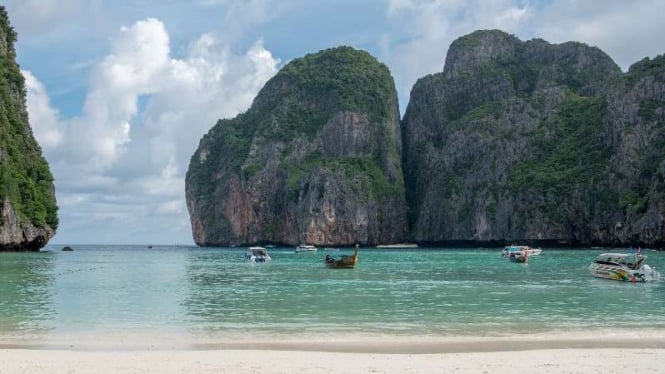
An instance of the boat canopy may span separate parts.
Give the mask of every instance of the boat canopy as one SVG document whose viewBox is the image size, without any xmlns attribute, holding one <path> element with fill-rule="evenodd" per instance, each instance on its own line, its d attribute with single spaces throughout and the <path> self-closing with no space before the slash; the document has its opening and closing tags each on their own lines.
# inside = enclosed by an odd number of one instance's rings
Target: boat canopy
<svg viewBox="0 0 665 374">
<path fill-rule="evenodd" d="M 259 247 L 250 247 L 248 250 L 252 255 L 257 256 L 266 256 L 267 254 L 267 252 L 265 248 Z"/>
<path fill-rule="evenodd" d="M 506 246 L 504 249 L 507 251 L 512 251 L 510 252 L 516 251 L 520 251 L 527 250 L 531 249 L 531 248 L 527 246 L 517 245 L 509 245 L 511 246 Z"/>
<path fill-rule="evenodd" d="M 597 256 L 594 262 L 602 264 L 626 266 L 633 269 L 636 269 L 640 267 L 646 258 L 645 256 L 636 254 L 610 253 L 604 253 Z"/>
</svg>

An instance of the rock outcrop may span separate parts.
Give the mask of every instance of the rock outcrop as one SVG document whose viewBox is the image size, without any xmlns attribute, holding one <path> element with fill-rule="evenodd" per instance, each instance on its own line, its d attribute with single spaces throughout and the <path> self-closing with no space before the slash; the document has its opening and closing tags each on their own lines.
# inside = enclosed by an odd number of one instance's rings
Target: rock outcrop
<svg viewBox="0 0 665 374">
<path fill-rule="evenodd" d="M 290 62 L 263 87 L 248 111 L 228 120 L 221 120 L 204 136 L 191 160 L 186 179 L 186 196 L 195 242 L 199 245 L 236 245 L 261 242 L 293 245 L 303 243 L 334 246 L 390 243 L 404 240 L 406 236 L 406 204 L 401 165 L 401 140 L 397 99 L 393 80 L 387 67 L 365 52 L 348 47 L 339 47 L 303 57 Z"/>
<path fill-rule="evenodd" d="M 443 72 L 424 77 L 414 85 L 402 125 L 403 161 L 411 237 L 420 243 L 458 243 L 468 241 L 500 244 L 513 241 L 568 245 L 614 245 L 641 244 L 663 246 L 665 237 L 665 202 L 663 193 L 665 180 L 665 58 L 641 60 L 624 75 L 608 56 L 597 48 L 574 42 L 554 45 L 541 40 L 522 41 L 511 35 L 498 31 L 478 31 L 454 41 L 450 47 Z"/>
<path fill-rule="evenodd" d="M 378 244 L 412 240 L 422 244 L 495 245 L 517 242 L 547 245 L 636 245 L 665 247 L 665 56 L 641 60 L 624 73 L 602 50 L 575 42 L 552 44 L 538 38 L 525 42 L 502 31 L 478 31 L 457 39 L 450 47 L 442 72 L 421 78 L 414 86 L 405 115 L 398 129 L 399 116 L 393 81 L 387 68 L 367 54 L 345 47 L 323 51 L 291 62 L 266 84 L 248 111 L 231 120 L 222 120 L 204 137 L 192 159 L 187 176 L 187 200 L 196 244 L 204 245 L 267 243 L 295 244 L 301 242 L 323 245 Z"/>
<path fill-rule="evenodd" d="M 14 46 L 16 34 L 10 25 L 5 8 L 0 5 L 0 251 L 40 250 L 56 232 L 58 221 L 53 179 L 46 161 L 42 156 L 40 148 L 34 138 L 29 124 L 25 101 L 25 89 L 23 77 L 17 64 Z"/>
</svg>

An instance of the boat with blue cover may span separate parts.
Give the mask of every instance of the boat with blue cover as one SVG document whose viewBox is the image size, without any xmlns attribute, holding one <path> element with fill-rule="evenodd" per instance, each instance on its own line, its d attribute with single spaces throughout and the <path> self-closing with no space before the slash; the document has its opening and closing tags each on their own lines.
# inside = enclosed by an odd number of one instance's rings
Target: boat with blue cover
<svg viewBox="0 0 665 374">
<path fill-rule="evenodd" d="M 525 254 L 527 256 L 536 256 L 542 253 L 542 248 L 533 248 L 529 246 L 523 245 L 511 245 L 503 248 L 501 252 L 503 257 L 511 257 L 511 255 L 519 254 L 521 255 Z"/>
</svg>

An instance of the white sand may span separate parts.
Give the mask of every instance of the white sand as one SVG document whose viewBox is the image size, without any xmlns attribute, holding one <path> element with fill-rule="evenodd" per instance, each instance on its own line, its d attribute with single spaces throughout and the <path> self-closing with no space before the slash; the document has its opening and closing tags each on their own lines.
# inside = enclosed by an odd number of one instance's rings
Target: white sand
<svg viewBox="0 0 665 374">
<path fill-rule="evenodd" d="M 531 334 L 499 337 L 412 336 L 408 337 L 351 335 L 270 337 L 240 336 L 228 339 L 194 337 L 185 335 L 157 336 L 149 334 L 114 334 L 57 336 L 52 338 L 32 341 L 22 338 L 0 339 L 0 374 L 52 374 L 183 373 L 406 373 L 540 373 L 665 373 L 665 331 L 659 330 L 624 331 Z"/>
<path fill-rule="evenodd" d="M 665 348 L 631 349 L 612 348 L 608 349 L 560 349 L 524 351 L 420 354 L 393 354 L 349 353 L 261 350 L 220 350 L 112 351 L 84 351 L 0 349 L 0 373 L 53 374 L 99 373 L 103 374 L 142 373 L 231 373 L 235 374 L 250 373 L 420 373 L 536 373 L 665 373 Z"/>
</svg>

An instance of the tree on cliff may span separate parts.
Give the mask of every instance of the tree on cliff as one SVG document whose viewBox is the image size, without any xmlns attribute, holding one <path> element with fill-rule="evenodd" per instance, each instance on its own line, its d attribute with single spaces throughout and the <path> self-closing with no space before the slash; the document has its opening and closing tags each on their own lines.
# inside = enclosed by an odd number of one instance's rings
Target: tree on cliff
<svg viewBox="0 0 665 374">
<path fill-rule="evenodd" d="M 10 24 L 5 8 L 0 5 L 0 220 L 0 250 L 36 250 L 43 246 L 53 236 L 58 225 L 57 208 L 53 180 L 48 164 L 41 154 L 41 149 L 34 138 L 29 124 L 25 101 L 26 94 L 24 80 L 17 63 L 14 46 L 17 36 Z"/>
</svg>

